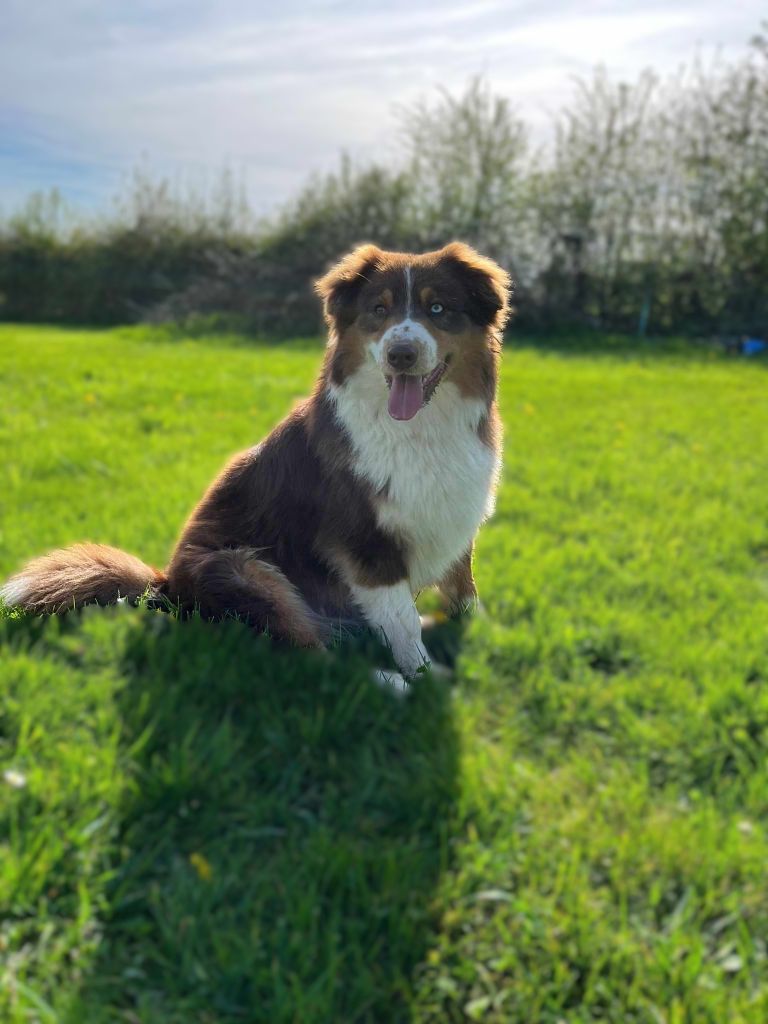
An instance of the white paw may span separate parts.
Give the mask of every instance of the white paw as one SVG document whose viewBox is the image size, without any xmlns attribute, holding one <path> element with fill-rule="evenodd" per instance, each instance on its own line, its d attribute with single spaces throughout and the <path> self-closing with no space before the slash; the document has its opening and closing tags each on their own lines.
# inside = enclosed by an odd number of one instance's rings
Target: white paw
<svg viewBox="0 0 768 1024">
<path fill-rule="evenodd" d="M 405 697 L 408 693 L 410 689 L 410 685 L 400 673 L 393 670 L 383 669 L 375 669 L 372 673 L 373 680 L 376 685 L 390 693 L 394 696 L 400 698 Z"/>
<path fill-rule="evenodd" d="M 424 670 L 431 668 L 431 657 L 422 642 L 419 641 L 408 645 L 406 649 L 397 650 L 393 649 L 393 655 L 398 668 L 407 679 L 412 679 Z"/>
</svg>

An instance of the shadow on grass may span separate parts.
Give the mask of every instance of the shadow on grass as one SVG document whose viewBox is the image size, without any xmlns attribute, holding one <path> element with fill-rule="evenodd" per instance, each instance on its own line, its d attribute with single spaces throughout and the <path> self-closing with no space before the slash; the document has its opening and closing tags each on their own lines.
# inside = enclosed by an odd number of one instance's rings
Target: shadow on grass
<svg viewBox="0 0 768 1024">
<path fill-rule="evenodd" d="M 458 751 L 447 684 L 421 678 L 407 700 L 399 700 L 369 683 L 370 653 L 353 645 L 323 654 L 279 649 L 235 622 L 212 625 L 147 613 L 136 625 L 123 656 L 124 685 L 120 694 L 124 767 L 131 777 L 118 825 L 119 860 L 111 889 L 100 953 L 84 981 L 70 1021 L 213 1022 L 300 1022 L 406 1021 L 413 976 L 426 953 L 436 885 L 448 857 L 456 797 Z"/>
</svg>

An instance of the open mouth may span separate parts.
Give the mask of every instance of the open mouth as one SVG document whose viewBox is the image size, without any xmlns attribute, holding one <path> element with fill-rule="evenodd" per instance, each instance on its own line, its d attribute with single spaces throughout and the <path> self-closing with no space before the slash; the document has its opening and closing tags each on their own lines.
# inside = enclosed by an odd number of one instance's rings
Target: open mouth
<svg viewBox="0 0 768 1024">
<path fill-rule="evenodd" d="M 389 390 L 388 411 L 391 417 L 397 420 L 411 420 L 420 409 L 428 403 L 433 396 L 447 368 L 447 360 L 440 362 L 428 375 L 406 374 L 402 373 L 386 377 Z"/>
</svg>

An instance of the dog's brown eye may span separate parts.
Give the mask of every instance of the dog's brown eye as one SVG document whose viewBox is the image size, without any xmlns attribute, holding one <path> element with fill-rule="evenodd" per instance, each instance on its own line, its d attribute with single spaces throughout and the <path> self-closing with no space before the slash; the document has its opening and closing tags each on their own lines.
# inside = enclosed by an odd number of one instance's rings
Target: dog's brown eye
<svg viewBox="0 0 768 1024">
<path fill-rule="evenodd" d="M 377 304 L 374 309 L 374 313 L 378 316 L 383 316 L 386 314 L 387 310 L 385 306 L 381 304 Z"/>
<path fill-rule="evenodd" d="M 442 303 L 438 302 L 434 302 L 430 307 L 430 313 L 433 315 L 438 315 L 444 312 L 444 307 Z"/>
</svg>

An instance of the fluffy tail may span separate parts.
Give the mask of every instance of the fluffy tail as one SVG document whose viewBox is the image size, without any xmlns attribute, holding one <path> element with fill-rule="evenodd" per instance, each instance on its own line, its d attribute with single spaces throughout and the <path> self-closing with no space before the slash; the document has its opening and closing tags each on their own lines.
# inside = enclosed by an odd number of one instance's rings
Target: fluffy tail
<svg viewBox="0 0 768 1024">
<path fill-rule="evenodd" d="M 120 597 L 135 601 L 149 589 L 160 594 L 165 583 L 165 575 L 131 555 L 109 546 L 94 544 L 79 544 L 69 548 L 57 550 L 31 561 L 0 588 L 0 598 L 10 607 L 15 607 L 38 613 L 57 613 L 89 603 L 114 604 Z"/>
</svg>

